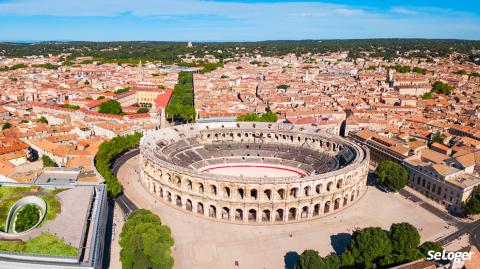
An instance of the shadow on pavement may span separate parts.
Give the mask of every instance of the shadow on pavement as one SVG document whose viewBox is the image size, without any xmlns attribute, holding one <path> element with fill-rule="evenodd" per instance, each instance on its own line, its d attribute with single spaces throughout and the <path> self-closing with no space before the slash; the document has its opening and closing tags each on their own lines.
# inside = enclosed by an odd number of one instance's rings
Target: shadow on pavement
<svg viewBox="0 0 480 269">
<path fill-rule="evenodd" d="M 299 259 L 299 257 L 300 257 L 298 253 L 293 251 L 290 251 L 286 253 L 284 257 L 285 269 L 293 269 L 295 265 Z"/>
<path fill-rule="evenodd" d="M 342 255 L 345 250 L 346 249 L 351 238 L 351 234 L 347 233 L 337 233 L 339 234 L 331 235 L 330 238 L 332 247 L 337 255 Z"/>
</svg>

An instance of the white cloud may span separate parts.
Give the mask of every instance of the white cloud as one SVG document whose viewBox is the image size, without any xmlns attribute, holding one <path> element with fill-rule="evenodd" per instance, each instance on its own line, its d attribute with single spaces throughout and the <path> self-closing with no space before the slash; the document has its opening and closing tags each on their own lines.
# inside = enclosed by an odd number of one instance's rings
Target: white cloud
<svg viewBox="0 0 480 269">
<path fill-rule="evenodd" d="M 396 13 L 405 15 L 409 15 L 418 14 L 418 12 L 414 10 L 403 7 L 394 7 L 389 10 L 393 13 Z"/>
</svg>

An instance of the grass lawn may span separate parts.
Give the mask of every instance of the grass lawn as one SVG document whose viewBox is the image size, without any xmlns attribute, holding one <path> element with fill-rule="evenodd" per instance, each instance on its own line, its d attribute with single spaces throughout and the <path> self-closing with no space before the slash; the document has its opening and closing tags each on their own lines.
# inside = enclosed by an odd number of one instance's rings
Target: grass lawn
<svg viewBox="0 0 480 269">
<path fill-rule="evenodd" d="M 46 232 L 39 236 L 25 242 L 7 241 L 0 241 L 0 250 L 5 251 L 22 253 L 37 254 L 51 255 L 62 256 L 76 256 L 78 252 L 78 249 L 72 246 L 50 233 Z"/>
</svg>

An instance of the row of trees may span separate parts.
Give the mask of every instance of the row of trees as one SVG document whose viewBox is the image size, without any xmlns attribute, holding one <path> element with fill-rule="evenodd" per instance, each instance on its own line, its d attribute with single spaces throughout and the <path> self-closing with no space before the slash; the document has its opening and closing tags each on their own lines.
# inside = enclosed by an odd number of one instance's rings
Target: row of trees
<svg viewBox="0 0 480 269">
<path fill-rule="evenodd" d="M 480 214 L 480 186 L 476 186 L 472 192 L 463 205 L 463 207 L 466 213 L 470 215 Z"/>
<path fill-rule="evenodd" d="M 134 133 L 136 134 L 123 136 L 118 136 L 109 141 L 106 141 L 101 144 L 97 153 L 95 157 L 95 164 L 98 171 L 102 176 L 106 182 L 108 194 L 114 197 L 119 195 L 122 191 L 122 187 L 116 176 L 112 174 L 111 167 L 111 163 L 118 155 L 123 153 L 129 150 L 139 146 L 140 140 L 143 134 L 139 133 Z"/>
<path fill-rule="evenodd" d="M 63 108 L 77 110 L 81 108 L 79 107 L 81 106 L 68 104 L 64 104 L 60 106 Z"/>
<path fill-rule="evenodd" d="M 192 122 L 196 119 L 196 114 L 195 110 L 193 106 L 193 74 L 189 72 L 183 72 L 183 71 L 179 73 L 178 83 L 175 85 L 172 97 L 166 109 L 167 118 L 171 121 L 178 120 L 185 122 Z"/>
<path fill-rule="evenodd" d="M 153 268 L 164 269 L 173 269 L 174 261 L 171 255 L 171 248 L 174 244 L 169 227 L 162 224 L 160 218 L 148 210 L 144 209 L 140 209 L 132 214 L 124 224 L 120 237 L 120 244 L 121 248 L 120 257 L 123 269 L 149 269 Z"/>
<path fill-rule="evenodd" d="M 260 115 L 259 115 L 255 113 L 248 113 L 237 117 L 236 121 L 240 121 L 251 122 L 255 121 L 260 122 L 277 122 L 278 118 L 276 114 L 272 112 L 269 111 Z"/>
<path fill-rule="evenodd" d="M 378 227 L 370 227 L 355 231 L 352 235 L 346 249 L 340 257 L 333 253 L 323 258 L 319 256 L 317 251 L 311 250 L 305 250 L 301 255 L 294 269 L 327 269 L 348 268 L 388 268 L 393 266 L 410 262 L 426 257 L 429 250 L 442 251 L 442 246 L 438 243 L 428 241 L 420 245 L 420 235 L 415 227 L 408 223 L 396 223 L 391 225 L 390 230 L 386 231 Z"/>
</svg>

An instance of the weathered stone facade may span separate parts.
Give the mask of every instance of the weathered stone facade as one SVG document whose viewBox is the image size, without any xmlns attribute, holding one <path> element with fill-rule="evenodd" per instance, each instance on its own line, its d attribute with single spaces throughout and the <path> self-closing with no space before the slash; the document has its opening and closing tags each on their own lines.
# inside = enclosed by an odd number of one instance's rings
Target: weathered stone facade
<svg viewBox="0 0 480 269">
<path fill-rule="evenodd" d="M 366 183 L 368 171 L 369 154 L 367 149 L 336 136 L 327 134 L 321 129 L 315 127 L 260 123 L 209 123 L 178 126 L 157 131 L 144 137 L 141 143 L 142 183 L 162 201 L 199 215 L 229 222 L 244 223 L 276 223 L 306 220 L 323 216 L 339 210 L 357 201 L 366 190 Z M 318 152 L 319 156 L 324 155 L 340 160 L 332 170 L 319 174 L 312 168 L 310 173 L 303 177 L 281 178 L 256 178 L 225 176 L 203 173 L 195 169 L 203 160 L 182 165 L 174 164 L 174 159 L 179 163 L 177 155 L 192 149 L 199 148 L 204 144 L 212 145 L 227 145 L 231 143 L 237 145 L 255 145 L 256 156 L 248 155 L 249 161 L 256 160 L 260 162 L 283 161 L 275 150 L 271 150 L 272 146 L 296 148 L 299 153 L 305 150 Z M 304 157 L 294 162 L 307 167 L 315 167 Z M 226 162 L 239 155 L 233 156 L 218 156 L 211 158 Z M 240 150 L 245 151 L 244 159 L 251 150 L 247 147 Z M 342 152 L 347 152 L 347 161 L 341 158 Z"/>
</svg>

